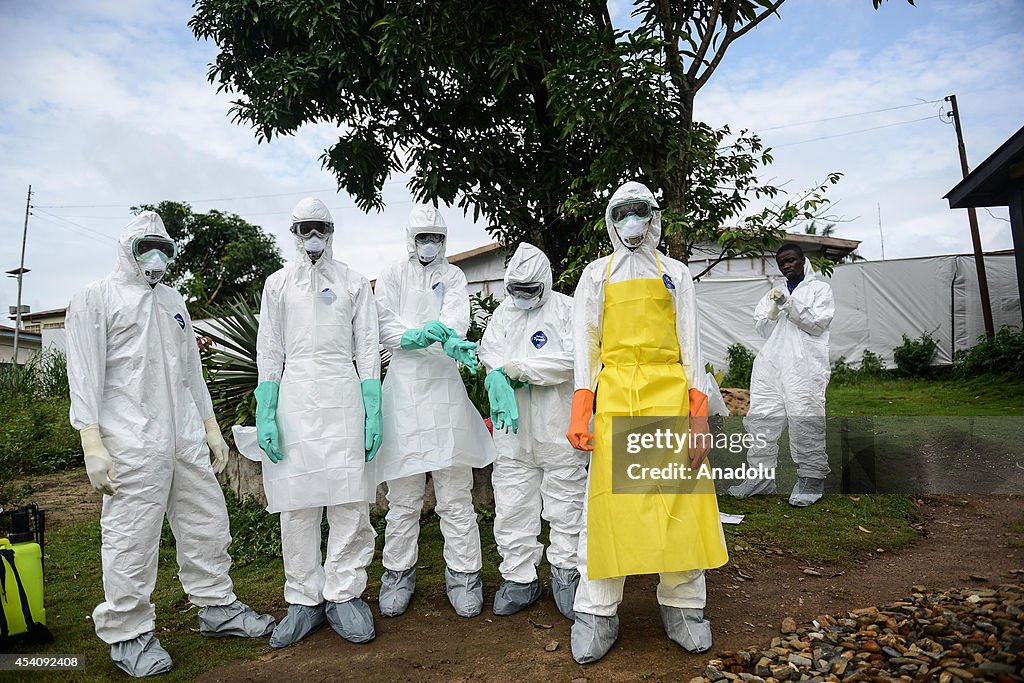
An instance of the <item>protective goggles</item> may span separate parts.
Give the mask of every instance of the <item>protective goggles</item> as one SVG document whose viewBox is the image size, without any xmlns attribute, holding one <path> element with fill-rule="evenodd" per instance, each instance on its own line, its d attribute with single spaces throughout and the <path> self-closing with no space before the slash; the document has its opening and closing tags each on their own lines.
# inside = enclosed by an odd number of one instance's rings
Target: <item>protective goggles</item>
<svg viewBox="0 0 1024 683">
<path fill-rule="evenodd" d="M 543 283 L 535 282 L 530 283 L 510 283 L 506 288 L 509 295 L 515 298 L 529 300 L 542 295 L 544 288 Z"/>
<path fill-rule="evenodd" d="M 134 239 L 132 247 L 133 255 L 137 260 L 151 251 L 155 250 L 163 254 L 169 260 L 176 258 L 177 252 L 177 243 L 168 238 L 156 235 L 148 235 Z"/>
<path fill-rule="evenodd" d="M 323 238 L 334 233 L 334 228 L 333 223 L 322 221 L 301 221 L 292 224 L 291 231 L 295 234 L 304 238 L 316 234 Z"/>
<path fill-rule="evenodd" d="M 647 219 L 652 215 L 653 207 L 651 203 L 645 200 L 632 200 L 611 207 L 611 217 L 614 222 L 620 222 L 624 220 L 631 214 L 641 219 Z"/>
<path fill-rule="evenodd" d="M 437 233 L 422 233 L 415 235 L 414 240 L 417 245 L 419 245 L 431 243 L 439 245 L 443 244 L 445 240 L 445 236 Z"/>
</svg>

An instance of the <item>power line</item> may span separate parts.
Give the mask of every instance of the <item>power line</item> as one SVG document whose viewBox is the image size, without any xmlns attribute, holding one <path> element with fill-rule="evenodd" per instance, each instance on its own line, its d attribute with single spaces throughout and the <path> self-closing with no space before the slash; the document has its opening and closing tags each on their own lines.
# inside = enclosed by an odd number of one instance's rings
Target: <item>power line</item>
<svg viewBox="0 0 1024 683">
<path fill-rule="evenodd" d="M 41 209 L 33 205 L 32 207 L 33 215 L 37 212 L 81 229 L 110 241 L 117 242 L 117 239 L 111 236 L 92 229 L 70 220 L 66 218 Z"/>
<path fill-rule="evenodd" d="M 325 192 L 339 192 L 337 187 L 305 190 L 288 192 L 213 198 L 174 200 L 180 203 L 190 203 L 188 204 L 246 200 L 251 199 L 270 198 L 303 194 L 315 194 Z M 77 208 L 129 208 L 139 204 L 123 204 L 63 205 L 47 205 L 35 207 L 36 208 L 58 209 Z M 383 186 L 408 182 L 404 180 L 387 181 Z"/>
<path fill-rule="evenodd" d="M 843 137 L 881 129 L 904 125 L 917 122 L 928 120 L 935 118 L 931 115 L 926 117 L 887 124 L 861 129 L 833 135 L 824 136 L 793 142 L 777 145 L 771 145 L 772 149 L 775 149 L 818 141 Z"/>
<path fill-rule="evenodd" d="M 831 121 L 840 120 L 848 118 L 909 108 L 930 104 L 942 103 L 942 99 L 927 101 L 921 101 L 916 103 L 883 108 L 874 110 L 852 113 L 812 120 L 788 123 L 770 127 L 758 128 L 757 131 L 767 131 Z"/>
</svg>

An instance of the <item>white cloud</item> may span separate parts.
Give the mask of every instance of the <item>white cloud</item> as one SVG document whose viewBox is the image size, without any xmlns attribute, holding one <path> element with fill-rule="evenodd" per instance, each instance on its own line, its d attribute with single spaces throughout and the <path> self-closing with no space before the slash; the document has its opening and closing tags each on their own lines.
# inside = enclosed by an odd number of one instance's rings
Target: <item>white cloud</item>
<svg viewBox="0 0 1024 683">
<path fill-rule="evenodd" d="M 338 134 L 329 124 L 305 127 L 293 136 L 258 145 L 251 130 L 229 121 L 230 95 L 218 94 L 206 75 L 216 47 L 196 41 L 187 27 L 189 3 L 96 1 L 50 2 L 0 4 L 0 136 L 0 242 L 4 271 L 18 265 L 25 189 L 30 182 L 37 193 L 26 255 L 26 301 L 36 310 L 64 305 L 74 289 L 107 273 L 114 260 L 113 241 L 128 218 L 127 206 L 169 199 L 193 201 L 197 210 L 216 208 L 236 212 L 273 233 L 287 257 L 294 249 L 286 227 L 291 208 L 304 191 L 318 190 L 339 223 L 336 254 L 372 278 L 385 262 L 404 255 L 404 228 L 411 201 L 401 180 L 385 186 L 386 211 L 364 215 L 346 195 L 334 193 L 335 179 L 321 169 L 319 156 Z M 1024 96 L 1017 82 L 1024 63 L 1020 2 L 974 3 L 935 0 L 915 9 L 893 0 L 874 13 L 868 0 L 789 0 L 779 20 L 772 18 L 736 44 L 698 100 L 698 115 L 712 122 L 756 129 L 958 94 L 971 161 L 977 164 L 1019 126 Z M 881 204 L 887 257 L 970 249 L 964 212 L 949 211 L 941 197 L 960 177 L 951 127 L 930 120 L 821 142 L 784 146 L 789 143 L 938 113 L 935 104 L 864 117 L 764 132 L 765 141 L 777 146 L 776 162 L 769 171 L 795 188 L 807 187 L 835 169 L 847 174 L 833 194 L 841 213 L 857 220 L 840 225 L 840 235 L 863 239 L 865 255 L 879 256 L 876 204 Z M 454 209 L 445 212 L 451 231 L 449 252 L 472 248 L 488 240 L 484 231 Z M 980 218 L 986 248 L 1009 247 L 1008 225 L 982 212 Z M 0 307 L 15 303 L 14 281 L 3 280 Z M 631 4 L 619 0 L 611 5 L 616 21 L 628 20 Z"/>
</svg>

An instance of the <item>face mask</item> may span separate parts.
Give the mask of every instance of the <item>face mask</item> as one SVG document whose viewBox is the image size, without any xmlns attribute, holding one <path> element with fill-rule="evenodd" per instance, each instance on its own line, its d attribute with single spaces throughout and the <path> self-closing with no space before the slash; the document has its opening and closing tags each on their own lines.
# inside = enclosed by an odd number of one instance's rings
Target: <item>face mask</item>
<svg viewBox="0 0 1024 683">
<path fill-rule="evenodd" d="M 150 285 L 155 285 L 160 281 L 166 272 L 167 264 L 169 260 L 162 252 L 155 250 L 151 250 L 138 259 L 136 259 L 144 278 Z"/>
<path fill-rule="evenodd" d="M 303 247 L 305 250 L 315 262 L 322 254 L 325 250 L 326 244 L 322 238 L 317 236 L 314 236 L 303 239 Z"/>
<path fill-rule="evenodd" d="M 515 307 L 521 310 L 531 310 L 537 307 L 540 303 L 541 297 L 539 295 L 529 299 L 523 299 L 513 296 L 512 300 Z"/>
<path fill-rule="evenodd" d="M 627 248 L 634 249 L 638 248 L 643 242 L 646 236 L 649 225 L 649 221 L 630 216 L 618 229 L 618 235 Z"/>
<path fill-rule="evenodd" d="M 418 257 L 420 260 L 426 263 L 432 262 L 436 257 L 440 250 L 440 245 L 432 242 L 427 242 L 422 244 L 417 244 L 416 249 Z"/>
</svg>

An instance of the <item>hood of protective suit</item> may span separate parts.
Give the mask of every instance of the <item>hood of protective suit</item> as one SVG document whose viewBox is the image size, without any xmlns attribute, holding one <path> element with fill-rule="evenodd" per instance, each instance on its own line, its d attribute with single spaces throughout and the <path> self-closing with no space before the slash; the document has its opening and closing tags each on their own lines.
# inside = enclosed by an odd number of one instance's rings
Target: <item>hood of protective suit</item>
<svg viewBox="0 0 1024 683">
<path fill-rule="evenodd" d="M 437 255 L 429 265 L 446 262 L 447 232 L 447 227 L 439 211 L 433 205 L 419 204 L 414 207 L 410 213 L 407 231 L 407 252 L 410 259 L 419 263 L 415 243 L 415 235 L 423 233 L 431 233 L 445 235 L 445 240 Z"/>
<path fill-rule="evenodd" d="M 661 236 L 661 212 L 653 193 L 643 184 L 633 181 L 629 181 L 621 186 L 613 195 L 606 208 L 605 215 L 605 222 L 608 235 L 615 251 L 630 251 L 617 235 L 611 216 L 611 208 L 625 200 L 648 200 L 654 208 L 649 228 L 643 242 L 635 251 L 646 249 L 654 250 L 658 246 Z"/>
<path fill-rule="evenodd" d="M 510 260 L 505 274 L 504 283 L 507 288 L 510 283 L 524 283 L 541 282 L 544 286 L 539 305 L 546 303 L 552 292 L 553 278 L 549 259 L 542 251 L 533 245 L 525 242 L 520 244 Z"/>
<path fill-rule="evenodd" d="M 133 254 L 133 243 L 138 238 L 149 235 L 156 235 L 171 239 L 159 215 L 152 211 L 143 211 L 129 222 L 123 230 L 119 239 L 117 270 L 120 276 L 132 282 L 148 285 Z"/>
<path fill-rule="evenodd" d="M 334 224 L 333 218 L 326 204 L 317 198 L 308 197 L 299 201 L 292 211 L 291 224 L 304 221 L 322 221 Z M 293 233 L 300 261 L 315 266 L 305 249 L 303 239 L 298 235 Z M 324 238 L 325 246 L 324 251 L 317 263 L 324 260 L 333 261 L 333 234 Z"/>
</svg>

